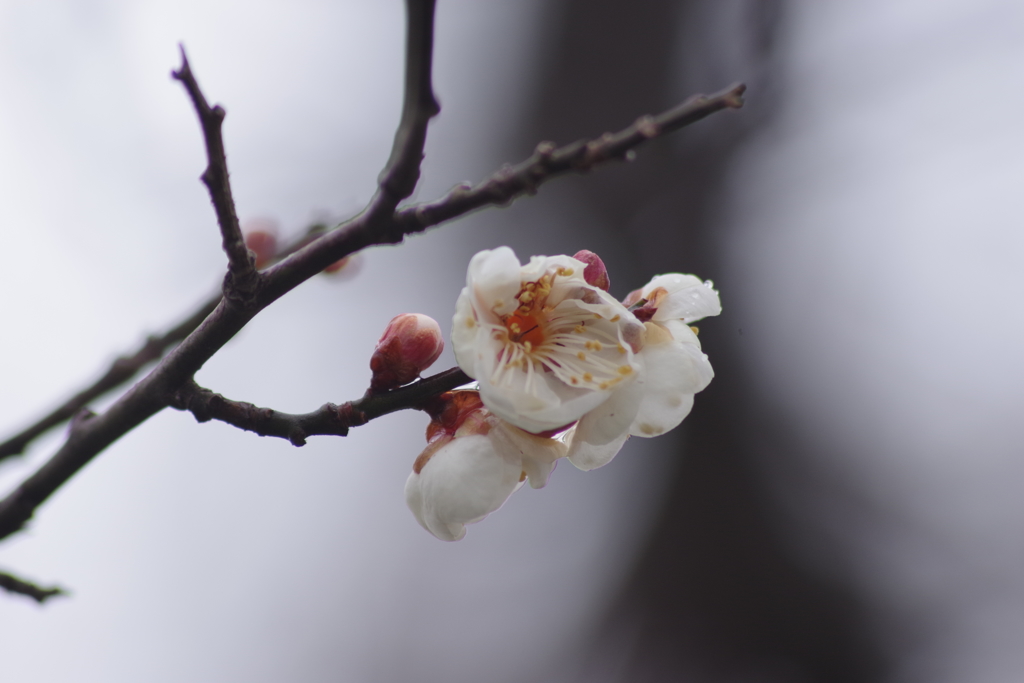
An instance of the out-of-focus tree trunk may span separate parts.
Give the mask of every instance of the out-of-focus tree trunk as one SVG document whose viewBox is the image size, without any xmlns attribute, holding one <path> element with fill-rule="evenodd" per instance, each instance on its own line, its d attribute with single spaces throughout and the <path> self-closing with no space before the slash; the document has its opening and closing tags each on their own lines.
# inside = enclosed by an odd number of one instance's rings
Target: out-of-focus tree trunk
<svg viewBox="0 0 1024 683">
<path fill-rule="evenodd" d="M 766 483 L 765 470 L 808 459 L 783 422 L 770 419 L 771 407 L 757 404 L 737 345 L 742 333 L 728 315 L 730 283 L 719 278 L 723 184 L 737 150 L 767 121 L 780 94 L 773 70 L 773 48 L 782 8 L 780 0 L 651 0 L 640 3 L 617 0 L 560 0 L 550 5 L 548 45 L 533 115 L 524 126 L 520 140 L 548 139 L 565 142 L 623 125 L 639 114 L 661 110 L 692 92 L 710 92 L 740 79 L 749 83 L 748 105 L 742 112 L 715 117 L 673 141 L 663 141 L 644 149 L 633 166 L 569 182 L 553 201 L 566 201 L 597 218 L 578 232 L 612 265 L 614 293 L 621 296 L 655 272 L 682 271 L 716 279 L 726 308 L 722 317 L 701 324 L 701 337 L 715 367 L 717 378 L 700 396 L 678 439 L 668 443 L 672 477 L 661 512 L 628 578 L 595 631 L 582 680 L 819 681 L 833 683 L 878 680 L 885 661 L 863 618 L 855 589 L 840 574 L 809 567 Z"/>
</svg>

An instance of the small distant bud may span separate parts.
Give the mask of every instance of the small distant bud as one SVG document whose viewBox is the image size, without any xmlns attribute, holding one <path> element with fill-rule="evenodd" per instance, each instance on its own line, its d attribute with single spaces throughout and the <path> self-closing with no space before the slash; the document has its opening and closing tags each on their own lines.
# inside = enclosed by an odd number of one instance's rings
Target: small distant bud
<svg viewBox="0 0 1024 683">
<path fill-rule="evenodd" d="M 434 363 L 440 355 L 444 347 L 441 330 L 437 322 L 428 316 L 420 314 L 403 314 L 396 317 L 389 323 L 379 341 L 370 360 L 370 367 L 373 373 L 371 381 L 371 390 L 386 390 L 407 384 L 419 377 L 420 373 Z"/>
<path fill-rule="evenodd" d="M 260 218 L 247 221 L 242 227 L 246 247 L 255 254 L 255 267 L 260 270 L 273 261 L 277 254 L 278 241 L 277 236 L 278 228 L 276 222 L 269 219 Z"/>
<path fill-rule="evenodd" d="M 356 253 L 342 258 L 328 266 L 321 272 L 325 275 L 331 276 L 341 281 L 350 279 L 358 274 L 362 268 L 363 260 L 362 254 Z"/>
<path fill-rule="evenodd" d="M 339 272 L 340 270 L 348 265 L 351 259 L 351 256 L 347 256 L 333 263 L 325 268 L 322 272 L 327 274 L 331 274 Z"/>
<path fill-rule="evenodd" d="M 606 267 L 602 259 L 594 252 L 587 250 L 581 250 L 572 257 L 586 264 L 584 274 L 584 278 L 587 283 L 608 292 L 610 286 L 610 281 Z"/>
</svg>

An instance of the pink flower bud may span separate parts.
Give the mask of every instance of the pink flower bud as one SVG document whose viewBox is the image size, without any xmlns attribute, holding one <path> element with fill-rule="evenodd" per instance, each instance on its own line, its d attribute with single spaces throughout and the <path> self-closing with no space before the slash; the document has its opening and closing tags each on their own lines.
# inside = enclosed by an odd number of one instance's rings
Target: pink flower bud
<svg viewBox="0 0 1024 683">
<path fill-rule="evenodd" d="M 270 263 L 275 257 L 277 253 L 277 225 L 273 220 L 260 218 L 247 221 L 242 227 L 246 247 L 255 254 L 255 268 L 261 269 Z"/>
<path fill-rule="evenodd" d="M 610 286 L 610 281 L 606 267 L 602 259 L 594 252 L 587 250 L 581 250 L 572 257 L 586 264 L 584 272 L 584 280 L 589 284 L 608 292 Z"/>
<path fill-rule="evenodd" d="M 420 314 L 403 314 L 396 317 L 389 323 L 379 341 L 370 360 L 370 367 L 373 373 L 371 381 L 371 390 L 386 390 L 407 384 L 419 377 L 420 373 L 435 362 L 445 346 L 438 323 L 428 316 Z"/>
<path fill-rule="evenodd" d="M 347 281 L 352 279 L 358 275 L 362 268 L 364 260 L 362 253 L 356 253 L 342 258 L 326 267 L 321 274 L 331 277 L 337 281 Z"/>
<path fill-rule="evenodd" d="M 351 259 L 351 256 L 346 256 L 326 267 L 322 272 L 326 274 L 333 274 L 338 272 L 348 265 Z"/>
</svg>

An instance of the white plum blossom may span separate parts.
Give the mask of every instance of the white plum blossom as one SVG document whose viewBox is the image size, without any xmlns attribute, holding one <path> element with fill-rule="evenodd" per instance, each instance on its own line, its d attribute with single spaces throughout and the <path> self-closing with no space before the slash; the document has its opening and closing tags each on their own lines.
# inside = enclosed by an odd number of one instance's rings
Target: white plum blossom
<svg viewBox="0 0 1024 683">
<path fill-rule="evenodd" d="M 657 276 L 646 286 L 627 297 L 626 304 L 643 303 L 634 313 L 644 321 L 645 331 L 636 358 L 640 367 L 635 382 L 620 389 L 603 405 L 584 416 L 568 435 L 570 461 L 581 469 L 587 470 L 602 466 L 611 460 L 630 436 L 651 437 L 660 435 L 678 426 L 692 408 L 695 395 L 709 384 L 714 374 L 707 357 L 702 351 L 696 332 L 688 323 L 722 313 L 719 297 L 710 282 L 703 282 L 694 276 L 673 273 Z"/>
<path fill-rule="evenodd" d="M 634 357 L 645 328 L 624 305 L 600 288 L 587 283 L 584 277 L 585 263 L 569 256 L 536 256 L 523 266 L 508 246 L 477 253 L 470 262 L 466 284 L 457 301 L 451 340 L 457 361 L 465 373 L 478 381 L 482 401 L 493 414 L 522 429 L 535 434 L 564 429 L 605 402 L 623 387 L 633 383 L 640 366 Z"/>
<path fill-rule="evenodd" d="M 709 384 L 714 373 L 690 322 L 721 313 L 718 295 L 711 285 L 691 275 L 661 274 L 621 303 L 606 292 L 609 283 L 604 264 L 595 253 L 582 251 L 576 256 L 536 256 L 523 266 L 508 246 L 477 253 L 470 262 L 466 284 L 457 301 L 452 334 L 453 349 L 462 371 L 478 381 L 479 391 L 456 391 L 439 397 L 437 405 L 425 407 L 433 417 L 427 432 L 428 446 L 417 460 L 406 486 L 407 503 L 422 526 L 443 541 L 463 538 L 466 524 L 478 521 L 499 508 L 527 478 L 536 489 L 543 486 L 559 458 L 566 457 L 584 471 L 609 463 L 630 436 L 653 437 L 675 428 L 691 410 L 695 395 Z M 558 440 L 549 437 L 564 431 Z"/>
<path fill-rule="evenodd" d="M 566 445 L 556 440 L 527 433 L 501 420 L 485 409 L 475 391 L 459 391 L 441 396 L 442 402 L 427 429 L 428 446 L 417 459 L 405 487 L 407 504 L 421 526 L 441 540 L 456 541 L 464 537 L 466 524 L 477 522 L 496 510 L 528 479 L 533 488 L 543 488 L 557 460 L 566 454 Z"/>
</svg>

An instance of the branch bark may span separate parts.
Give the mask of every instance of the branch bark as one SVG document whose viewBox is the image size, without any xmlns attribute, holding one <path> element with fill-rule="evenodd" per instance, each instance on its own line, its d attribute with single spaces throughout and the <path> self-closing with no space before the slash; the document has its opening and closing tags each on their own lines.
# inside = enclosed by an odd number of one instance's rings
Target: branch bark
<svg viewBox="0 0 1024 683">
<path fill-rule="evenodd" d="M 208 164 L 200 179 L 208 188 L 217 217 L 222 237 L 222 246 L 228 258 L 228 272 L 224 281 L 223 292 L 226 299 L 247 305 L 260 284 L 260 276 L 245 244 L 237 216 L 230 183 L 222 134 L 222 124 L 227 112 L 220 104 L 210 107 L 191 70 L 184 47 L 180 45 L 182 64 L 178 70 L 172 72 L 172 76 L 184 85 L 192 101 L 202 127 L 207 154 Z"/>
<path fill-rule="evenodd" d="M 5 572 L 0 572 L 0 588 L 14 594 L 18 594 L 26 596 L 34 600 L 40 604 L 53 597 L 67 594 L 66 591 L 59 587 L 44 588 L 37 585 L 14 576 Z"/>
<path fill-rule="evenodd" d="M 535 194 L 540 185 L 556 177 L 570 173 L 585 173 L 600 165 L 613 160 L 630 161 L 636 148 L 645 142 L 692 124 L 722 109 L 737 109 L 743 106 L 744 84 L 737 84 L 711 95 L 694 95 L 674 108 L 654 116 L 642 116 L 631 126 L 616 133 L 606 133 L 597 139 L 583 140 L 558 148 L 551 142 L 541 142 L 531 157 L 515 166 L 506 166 L 484 181 L 474 186 L 468 183 L 461 184 L 436 201 L 402 209 L 396 214 L 397 232 L 404 235 L 421 231 L 486 206 L 506 206 L 519 197 Z"/>
<path fill-rule="evenodd" d="M 150 363 L 161 359 L 168 350 L 192 333 L 220 302 L 221 296 L 217 294 L 199 305 L 189 316 L 163 333 L 150 335 L 141 347 L 134 351 L 118 357 L 104 372 L 97 381 L 75 393 L 58 407 L 0 444 L 0 461 L 21 454 L 30 443 L 43 434 L 75 416 L 90 403 L 128 382 Z M 283 248 L 273 261 L 279 261 L 310 243 L 325 232 L 326 228 L 323 224 L 316 224 L 307 229 L 305 233 Z"/>
<path fill-rule="evenodd" d="M 219 295 L 204 302 L 184 320 L 162 334 L 149 336 L 141 347 L 129 354 L 117 358 L 97 381 L 78 392 L 50 413 L 0 444 L 0 460 L 21 454 L 31 442 L 49 430 L 71 419 L 93 401 L 127 382 L 147 365 L 163 357 L 167 350 L 188 336 L 215 308 L 221 299 Z"/>
<path fill-rule="evenodd" d="M 286 439 L 296 446 L 304 446 L 308 437 L 318 435 L 347 436 L 350 427 L 360 426 L 377 417 L 404 409 L 422 409 L 424 401 L 473 381 L 460 368 L 453 368 L 403 387 L 380 393 L 367 393 L 363 398 L 338 405 L 327 403 L 315 411 L 303 414 L 289 414 L 243 402 L 235 401 L 190 382 L 176 391 L 170 407 L 191 412 L 199 423 L 217 420 L 263 436 L 272 436 Z"/>
<path fill-rule="evenodd" d="M 432 82 L 432 58 L 435 0 L 406 0 L 407 11 L 405 81 L 402 117 L 394 139 L 391 155 L 378 180 L 379 188 L 367 211 L 372 220 L 391 216 L 399 202 L 410 196 L 418 183 L 429 121 L 441 111 L 433 91 Z"/>
</svg>

